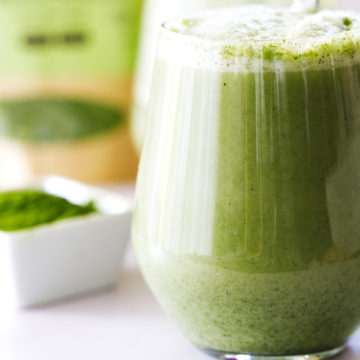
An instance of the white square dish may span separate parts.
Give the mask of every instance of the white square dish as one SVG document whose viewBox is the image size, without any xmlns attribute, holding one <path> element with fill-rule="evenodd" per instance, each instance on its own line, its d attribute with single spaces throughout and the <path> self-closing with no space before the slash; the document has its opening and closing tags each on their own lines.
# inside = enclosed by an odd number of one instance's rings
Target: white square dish
<svg viewBox="0 0 360 360">
<path fill-rule="evenodd" d="M 98 212 L 91 214 L 62 220 L 28 229 L 8 232 L 0 231 L 0 282 L 2 290 L 0 296 L 0 306 L 13 308 L 26 307 L 48 302 L 106 287 L 117 282 L 125 249 L 130 235 L 130 226 L 132 206 L 132 202 L 128 199 L 108 191 L 85 185 L 78 182 L 55 176 L 48 176 L 23 187 L 27 189 L 40 189 L 45 192 L 65 198 L 74 204 L 85 204 L 92 200 Z"/>
</svg>

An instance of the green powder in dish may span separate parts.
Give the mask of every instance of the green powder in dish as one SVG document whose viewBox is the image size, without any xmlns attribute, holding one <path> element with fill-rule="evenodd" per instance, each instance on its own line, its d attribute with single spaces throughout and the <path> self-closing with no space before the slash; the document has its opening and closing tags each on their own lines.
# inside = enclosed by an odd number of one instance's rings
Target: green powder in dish
<svg viewBox="0 0 360 360">
<path fill-rule="evenodd" d="M 74 204 L 63 198 L 46 193 L 40 190 L 28 189 L 23 190 L 17 190 L 0 193 L 0 230 L 5 231 L 16 231 L 34 227 L 40 225 L 51 223 L 59 220 L 81 216 L 96 212 L 96 209 L 93 202 L 91 201 L 84 205 L 80 205 Z"/>
</svg>

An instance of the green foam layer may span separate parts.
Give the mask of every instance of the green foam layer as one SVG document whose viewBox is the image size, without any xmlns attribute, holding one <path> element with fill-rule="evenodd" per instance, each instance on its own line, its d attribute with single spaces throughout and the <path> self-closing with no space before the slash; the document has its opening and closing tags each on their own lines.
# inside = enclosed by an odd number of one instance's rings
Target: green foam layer
<svg viewBox="0 0 360 360">
<path fill-rule="evenodd" d="M 246 70 L 258 67 L 273 69 L 277 65 L 297 70 L 304 66 L 330 68 L 346 61 L 355 62 L 359 61 L 360 37 L 360 13 L 348 10 L 324 10 L 313 14 L 293 13 L 289 8 L 273 8 L 262 6 L 246 6 L 233 8 L 225 8 L 219 11 L 208 11 L 166 23 L 163 30 L 164 46 L 160 46 L 160 57 L 168 58 L 172 61 L 181 61 L 190 65 L 198 65 L 218 68 L 228 71 L 233 71 L 234 66 L 244 65 Z M 176 43 L 176 50 L 175 45 L 169 46 L 171 42 Z"/>
</svg>

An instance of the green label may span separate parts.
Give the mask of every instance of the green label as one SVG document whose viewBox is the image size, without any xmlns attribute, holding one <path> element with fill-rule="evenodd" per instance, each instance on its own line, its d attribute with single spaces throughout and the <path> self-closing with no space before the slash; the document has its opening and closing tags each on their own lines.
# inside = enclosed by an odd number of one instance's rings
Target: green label
<svg viewBox="0 0 360 360">
<path fill-rule="evenodd" d="M 17 101 L 0 101 L 0 136 L 11 138 L 27 142 L 51 142 L 68 141 L 87 137 L 111 130 L 123 124 L 125 120 L 123 113 L 117 109 L 93 103 L 67 99 L 56 99 L 40 99 Z"/>
<path fill-rule="evenodd" d="M 139 27 L 142 0 L 0 0 L 0 76 L 53 76 L 76 75 L 82 76 L 93 75 L 113 76 L 130 74 L 133 70 Z"/>
</svg>

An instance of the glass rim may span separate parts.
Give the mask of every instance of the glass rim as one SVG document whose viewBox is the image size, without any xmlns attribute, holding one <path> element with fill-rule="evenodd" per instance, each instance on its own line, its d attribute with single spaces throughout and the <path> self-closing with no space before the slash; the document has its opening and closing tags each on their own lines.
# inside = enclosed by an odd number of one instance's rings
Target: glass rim
<svg viewBox="0 0 360 360">
<path fill-rule="evenodd" d="M 276 37 L 269 39 L 242 38 L 229 37 L 228 39 L 220 38 L 221 39 L 208 38 L 204 36 L 195 35 L 191 34 L 186 34 L 180 31 L 176 31 L 170 28 L 168 25 L 175 23 L 181 19 L 180 17 L 176 17 L 162 22 L 160 26 L 160 30 L 164 31 L 168 34 L 170 34 L 176 37 L 181 37 L 185 39 L 191 39 L 195 42 L 204 43 L 222 44 L 226 43 L 230 44 L 239 45 L 252 43 L 253 44 L 262 44 L 281 43 L 294 44 L 303 43 L 309 41 L 315 43 L 319 42 L 322 40 L 329 40 L 323 43 L 325 44 L 329 41 L 334 40 L 348 36 L 357 35 L 359 39 L 355 39 L 360 42 L 360 29 L 354 29 L 347 31 L 343 33 L 339 33 L 328 35 L 324 35 L 313 37 L 294 39 L 290 39 L 286 38 Z M 360 43 L 359 45 L 359 51 L 360 49 Z"/>
<path fill-rule="evenodd" d="M 360 50 L 360 28 L 347 30 L 333 34 L 324 34 L 312 37 L 295 38 L 291 39 L 284 37 L 277 36 L 267 39 L 259 39 L 248 37 L 238 37 L 234 36 L 225 38 L 219 38 L 219 39 L 191 34 L 187 34 L 181 31 L 175 30 L 174 24 L 181 25 L 181 20 L 205 19 L 207 16 L 212 17 L 216 16 L 217 12 L 227 9 L 236 11 L 236 9 L 246 9 L 249 5 L 247 4 L 243 4 L 241 5 L 223 6 L 195 11 L 189 12 L 166 20 L 161 23 L 160 29 L 171 35 L 175 38 L 181 38 L 193 41 L 196 44 L 217 44 L 221 45 L 227 43 L 236 46 L 242 46 L 250 44 L 248 43 L 260 45 L 275 44 L 297 45 L 307 43 L 311 43 L 315 45 L 328 44 L 334 40 L 341 40 L 341 38 L 352 37 L 354 41 L 358 41 L 357 50 Z M 278 5 L 258 5 L 250 5 L 250 6 L 261 6 L 270 9 L 287 11 L 292 14 L 290 6 Z M 357 14 L 360 21 L 360 11 L 358 11 L 347 9 L 339 9 L 325 9 L 323 10 L 352 12 Z M 246 12 L 245 14 L 242 18 L 246 18 Z M 309 13 L 308 15 L 313 15 L 313 13 Z"/>
</svg>

